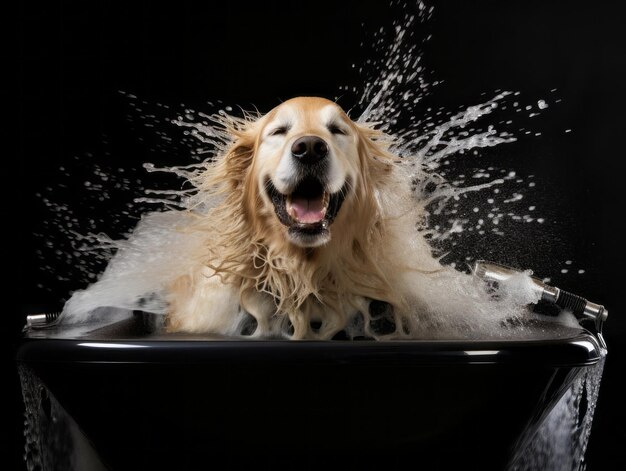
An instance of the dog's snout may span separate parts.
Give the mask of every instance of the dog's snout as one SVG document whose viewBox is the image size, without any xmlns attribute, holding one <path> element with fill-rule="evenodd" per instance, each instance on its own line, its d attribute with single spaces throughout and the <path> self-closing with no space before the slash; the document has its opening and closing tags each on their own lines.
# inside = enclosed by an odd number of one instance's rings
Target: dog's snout
<svg viewBox="0 0 626 471">
<path fill-rule="evenodd" d="M 291 148 L 291 152 L 294 158 L 305 164 L 313 164 L 327 157 L 328 153 L 328 146 L 324 140 L 316 136 L 303 136 L 294 142 Z"/>
</svg>

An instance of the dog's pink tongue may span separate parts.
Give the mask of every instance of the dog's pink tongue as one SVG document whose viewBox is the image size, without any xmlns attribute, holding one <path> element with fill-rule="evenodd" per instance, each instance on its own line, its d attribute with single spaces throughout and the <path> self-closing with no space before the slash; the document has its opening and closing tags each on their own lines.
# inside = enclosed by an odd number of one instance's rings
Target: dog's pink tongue
<svg viewBox="0 0 626 471">
<path fill-rule="evenodd" d="M 324 219 L 324 213 L 323 200 L 320 198 L 313 199 L 299 198 L 297 197 L 292 199 L 291 204 L 295 218 L 299 222 L 307 224 L 319 222 Z"/>
</svg>

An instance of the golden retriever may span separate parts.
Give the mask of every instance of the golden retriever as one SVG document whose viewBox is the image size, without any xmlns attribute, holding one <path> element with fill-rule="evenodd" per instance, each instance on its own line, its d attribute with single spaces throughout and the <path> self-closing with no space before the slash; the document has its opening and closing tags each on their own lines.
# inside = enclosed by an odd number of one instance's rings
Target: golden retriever
<svg viewBox="0 0 626 471">
<path fill-rule="evenodd" d="M 202 250 L 189 262 L 189 271 L 168 286 L 168 331 L 239 334 L 246 319 L 254 318 L 252 337 L 287 336 L 294 339 L 327 338 L 358 324 L 364 336 L 381 337 L 373 326 L 382 305 L 394 309 L 386 311 L 391 328 L 383 334 L 396 338 L 408 333 L 412 321 L 414 274 L 437 270 L 440 265 L 431 255 L 428 245 L 416 230 L 424 207 L 411 196 L 411 182 L 401 160 L 390 153 L 388 136 L 370 126 L 355 122 L 334 102 L 317 97 L 299 97 L 284 102 L 262 117 L 238 120 L 225 117 L 222 123 L 231 140 L 230 146 L 208 166 L 199 183 L 200 191 L 219 200 L 208 212 L 196 218 L 190 229 L 203 234 Z M 369 303 L 378 301 L 376 310 Z"/>
</svg>

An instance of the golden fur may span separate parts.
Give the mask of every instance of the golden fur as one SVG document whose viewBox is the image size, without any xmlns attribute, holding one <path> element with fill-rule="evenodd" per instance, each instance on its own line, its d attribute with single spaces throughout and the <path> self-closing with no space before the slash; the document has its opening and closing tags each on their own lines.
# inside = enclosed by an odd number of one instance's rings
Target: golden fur
<svg viewBox="0 0 626 471">
<path fill-rule="evenodd" d="M 406 281 L 407 273 L 437 269 L 437 263 L 430 257 L 427 245 L 417 234 L 416 228 L 422 208 L 410 199 L 410 189 L 397 158 L 389 152 L 389 139 L 382 133 L 364 125 L 353 122 L 338 105 L 322 98 L 301 97 L 287 101 L 264 116 L 244 119 L 222 118 L 222 124 L 232 140 L 230 146 L 211 163 L 195 183 L 201 194 L 219 200 L 211 209 L 195 218 L 189 230 L 200 231 L 204 236 L 203 250 L 189 262 L 189 272 L 169 285 L 167 297 L 169 303 L 168 326 L 169 331 L 210 332 L 228 334 L 236 333 L 242 309 L 254 316 L 258 324 L 254 336 L 261 336 L 284 333 L 289 323 L 293 326 L 291 338 L 329 338 L 344 328 L 354 314 L 360 312 L 367 318 L 367 304 L 373 298 L 393 305 L 399 332 L 408 308 L 411 284 Z M 353 179 L 342 206 L 330 227 L 331 239 L 319 247 L 303 247 L 288 239 L 286 227 L 280 223 L 264 190 L 263 172 L 274 178 L 285 147 L 304 134 L 318 136 L 328 142 L 336 165 Z M 292 129 L 281 139 L 268 137 L 267 130 L 282 114 L 289 113 Z M 347 133 L 343 136 L 333 136 L 320 120 L 327 115 L 340 120 Z M 311 321 L 322 322 L 319 329 L 312 329 Z"/>
</svg>

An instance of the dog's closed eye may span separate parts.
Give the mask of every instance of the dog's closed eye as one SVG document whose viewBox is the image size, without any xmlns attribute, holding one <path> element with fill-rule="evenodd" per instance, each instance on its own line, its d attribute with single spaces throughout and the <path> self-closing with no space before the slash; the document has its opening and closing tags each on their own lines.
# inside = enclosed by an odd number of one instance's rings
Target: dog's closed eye
<svg viewBox="0 0 626 471">
<path fill-rule="evenodd" d="M 286 125 L 284 126 L 280 126 L 276 128 L 269 133 L 270 136 L 280 135 L 284 135 L 285 134 L 289 131 L 290 127 Z"/>
<path fill-rule="evenodd" d="M 327 127 L 329 131 L 333 134 L 344 135 L 346 134 L 345 130 L 336 123 L 329 123 Z"/>
</svg>

